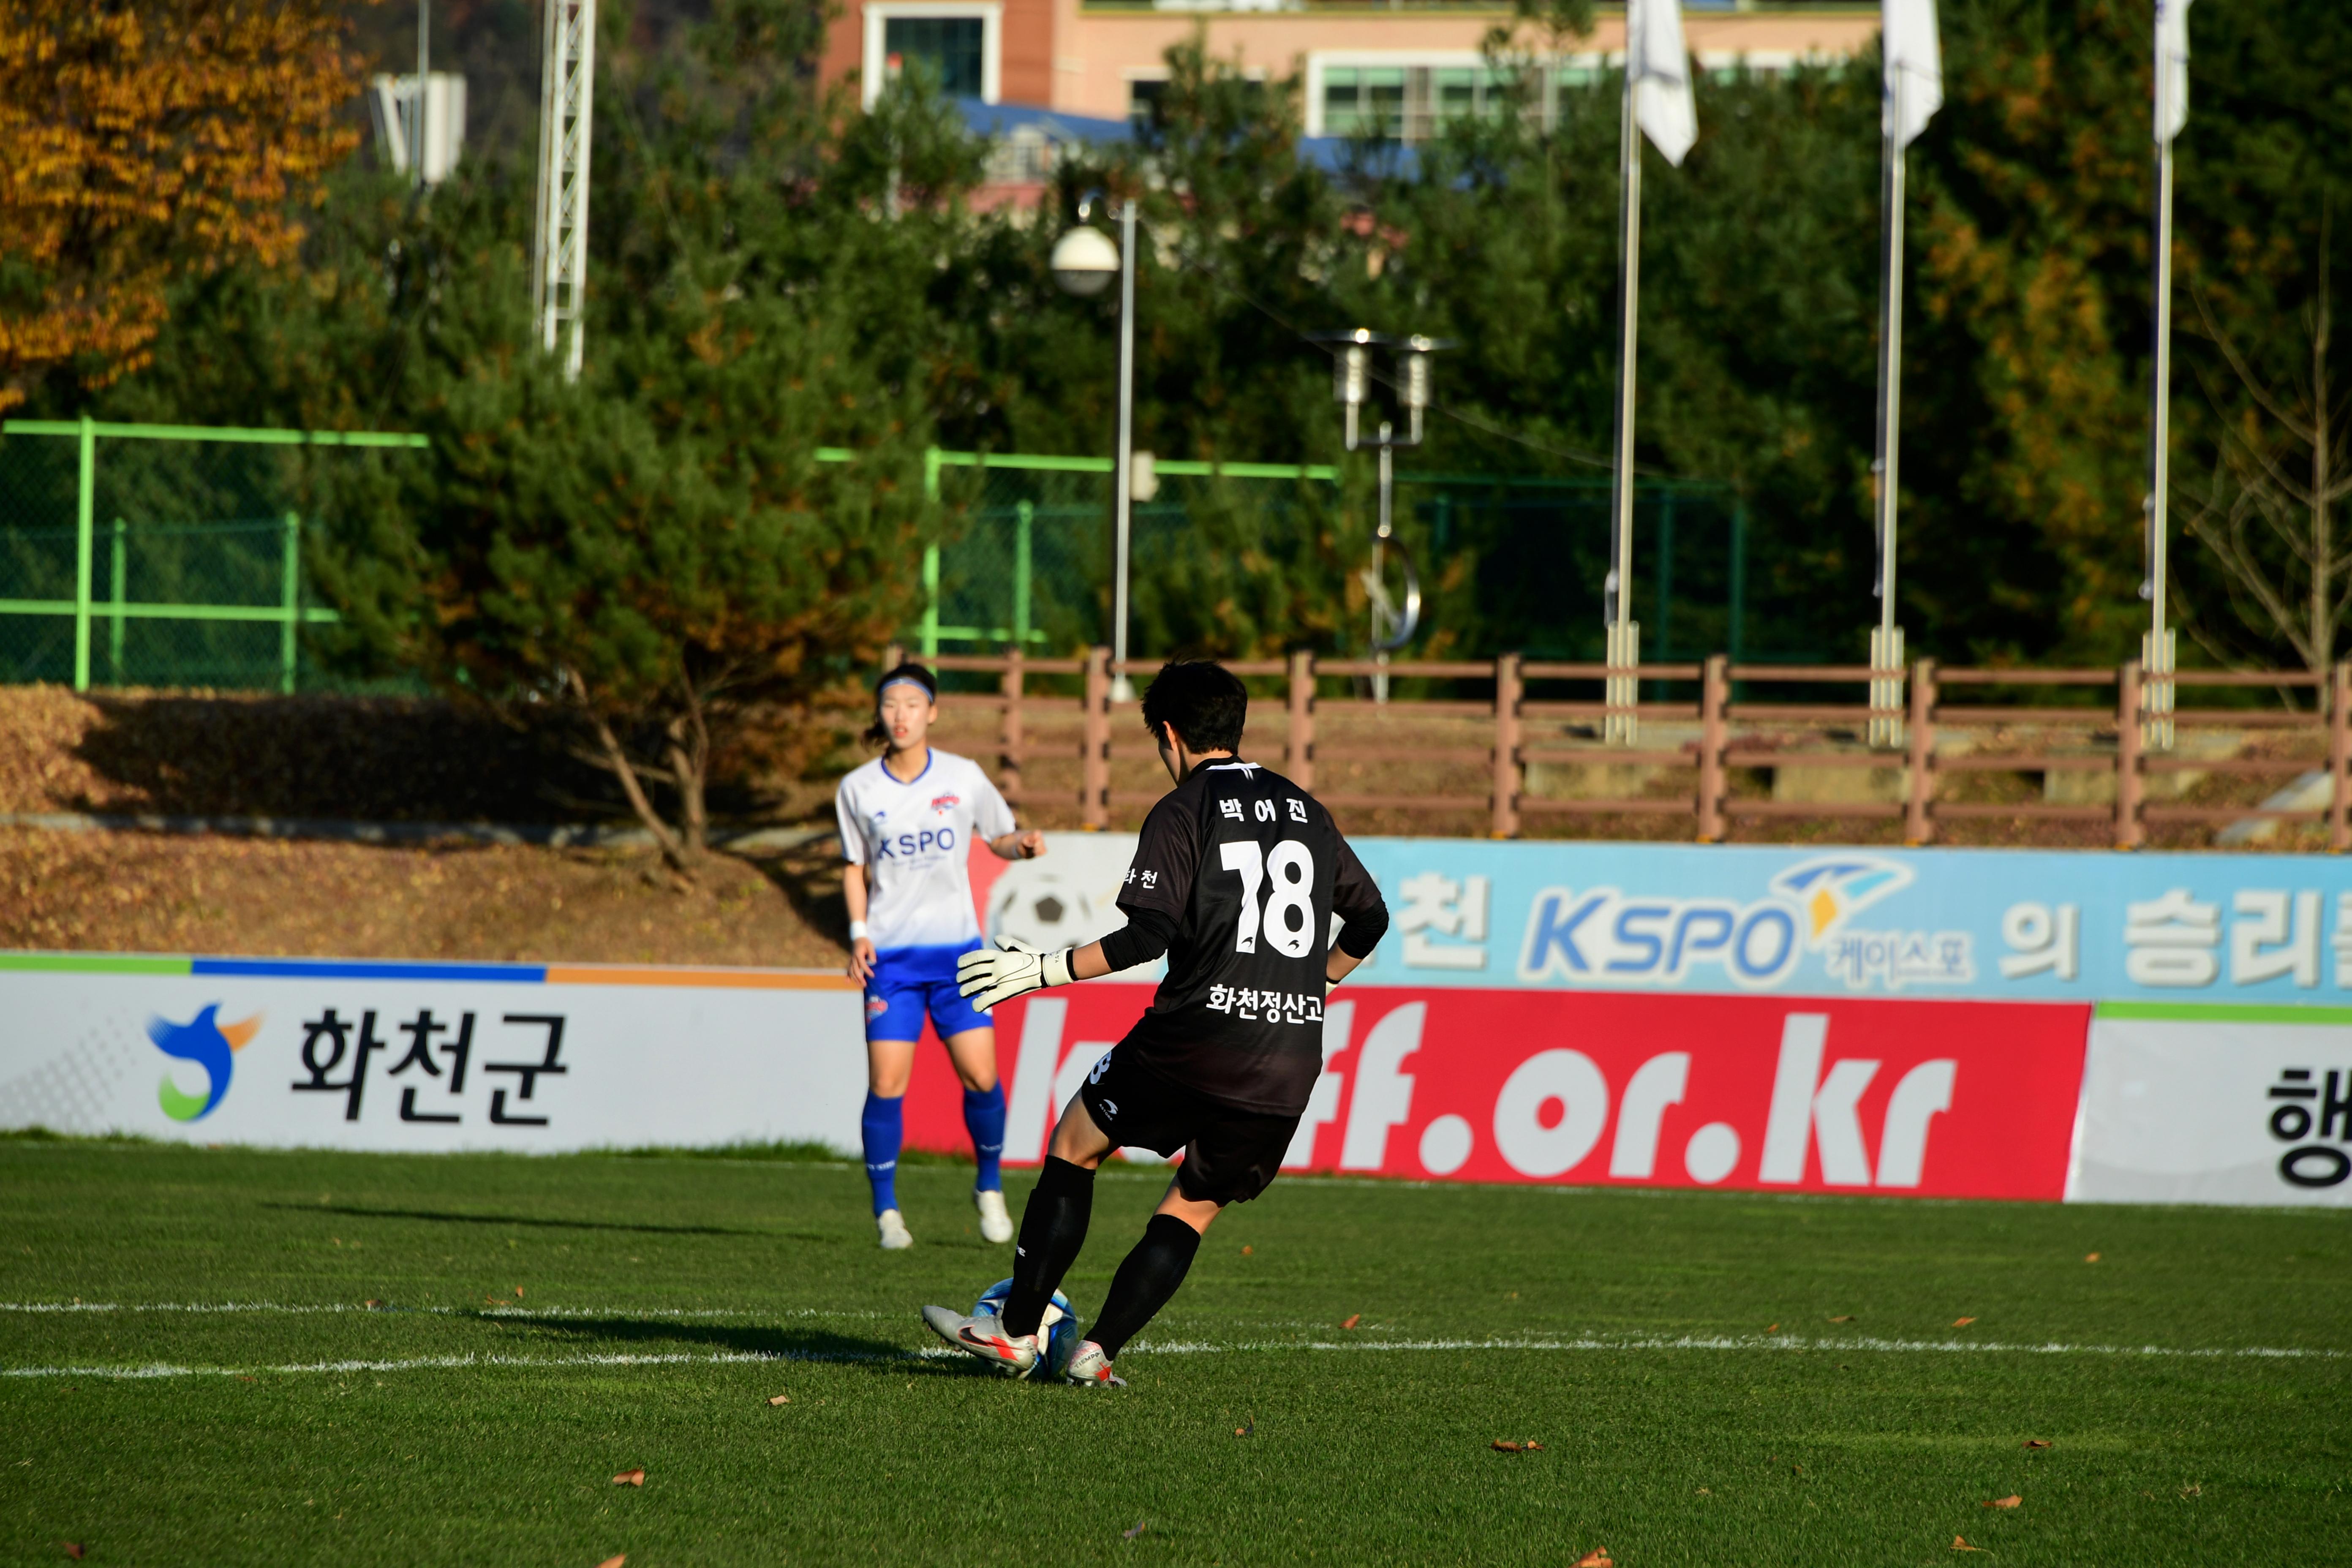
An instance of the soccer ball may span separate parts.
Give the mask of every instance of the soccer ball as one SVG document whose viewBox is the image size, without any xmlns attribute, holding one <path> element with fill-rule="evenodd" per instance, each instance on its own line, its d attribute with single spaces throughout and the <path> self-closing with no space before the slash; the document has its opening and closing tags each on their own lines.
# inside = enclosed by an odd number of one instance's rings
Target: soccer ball
<svg viewBox="0 0 2352 1568">
<path fill-rule="evenodd" d="M 1010 936 L 1047 951 L 1076 946 L 1100 933 L 1092 899 L 1077 885 L 1056 872 L 1036 869 L 1025 862 L 1004 872 L 992 897 L 989 921 L 991 937 Z"/>
<path fill-rule="evenodd" d="M 1044 1312 L 1039 1331 L 1041 1354 L 1030 1375 L 1041 1373 L 1052 1381 L 1063 1377 L 1081 1341 L 1079 1321 L 1070 1301 L 1057 1289 Z M 995 1283 L 983 1291 L 975 1305 L 974 1315 L 1000 1314 L 1013 1289 L 1013 1280 L 1007 1279 Z"/>
</svg>

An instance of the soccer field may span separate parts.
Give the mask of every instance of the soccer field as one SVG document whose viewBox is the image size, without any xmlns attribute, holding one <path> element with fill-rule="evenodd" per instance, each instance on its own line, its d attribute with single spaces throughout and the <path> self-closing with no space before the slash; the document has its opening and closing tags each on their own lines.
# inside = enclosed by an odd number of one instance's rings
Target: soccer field
<svg viewBox="0 0 2352 1568">
<path fill-rule="evenodd" d="M 749 1563 L 860 1562 L 1570 1563 L 1603 1548 L 1617 1564 L 1959 1562 L 1958 1539 L 2003 1563 L 2305 1563 L 2352 1556 L 2352 1237 L 2343 1213 L 2040 1206 L 1286 1180 L 1213 1229 L 1182 1294 L 1120 1363 L 1127 1392 L 1015 1385 L 930 1345 L 914 1309 L 970 1300 L 1010 1263 L 972 1231 L 966 1166 L 913 1165 L 900 1183 L 919 1247 L 895 1256 L 873 1248 L 862 1173 L 843 1163 L 673 1157 L 389 1157 L 0 1141 L 0 1560 L 134 1563 Z M 1112 1166 L 1098 1187 L 1094 1237 L 1068 1288 L 1090 1312 L 1163 1179 Z"/>
</svg>

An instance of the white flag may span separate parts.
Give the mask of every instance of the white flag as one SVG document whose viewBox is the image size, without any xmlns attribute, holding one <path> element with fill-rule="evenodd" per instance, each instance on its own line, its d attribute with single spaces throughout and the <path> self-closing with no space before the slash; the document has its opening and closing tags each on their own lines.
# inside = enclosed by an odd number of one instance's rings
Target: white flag
<svg viewBox="0 0 2352 1568">
<path fill-rule="evenodd" d="M 2188 115 L 2189 89 L 2189 59 L 2188 13 L 2192 0 L 2156 0 L 2155 45 L 2155 140 L 2168 143 L 2185 125 Z"/>
<path fill-rule="evenodd" d="M 1898 148 L 1906 147 L 1919 135 L 1944 100 L 1935 0 L 1883 0 L 1884 130 Z"/>
<path fill-rule="evenodd" d="M 1627 70 L 1633 85 L 1635 119 L 1641 129 L 1670 163 L 1679 166 L 1696 138 L 1697 130 L 1689 58 L 1684 37 L 1678 0 L 1627 0 Z"/>
</svg>

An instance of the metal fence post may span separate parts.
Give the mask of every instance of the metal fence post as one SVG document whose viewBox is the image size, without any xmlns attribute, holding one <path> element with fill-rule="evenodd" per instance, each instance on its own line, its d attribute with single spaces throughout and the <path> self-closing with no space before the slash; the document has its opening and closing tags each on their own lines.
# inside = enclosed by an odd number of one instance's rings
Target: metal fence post
<svg viewBox="0 0 2352 1568">
<path fill-rule="evenodd" d="M 1088 650 L 1085 668 L 1084 707 L 1081 753 L 1082 761 L 1080 799 L 1082 826 L 1090 831 L 1101 830 L 1107 824 L 1109 771 L 1108 709 L 1110 684 L 1109 666 L 1110 649 L 1098 645 Z"/>
<path fill-rule="evenodd" d="M 126 622 L 123 608 L 126 598 L 127 567 L 127 521 L 120 516 L 113 521 L 111 531 L 110 587 L 110 668 L 112 684 L 124 685 L 125 627 Z"/>
<path fill-rule="evenodd" d="M 940 576 L 940 550 L 936 542 L 926 547 L 921 564 L 921 577 L 925 598 L 919 634 L 920 653 L 926 659 L 937 658 L 939 638 L 939 587 Z M 940 448 L 929 446 L 925 450 L 925 493 L 927 501 L 935 504 L 940 500 L 940 479 L 942 460 Z"/>
<path fill-rule="evenodd" d="M 1702 726 L 1698 762 L 1697 839 L 1703 843 L 1719 843 L 1725 836 L 1723 800 L 1726 790 L 1724 755 L 1727 742 L 1728 658 L 1721 654 L 1707 658 L 1702 674 Z"/>
<path fill-rule="evenodd" d="M 75 607 L 74 689 L 86 692 L 90 683 L 90 650 L 94 557 L 94 489 L 95 424 L 86 413 L 79 419 L 78 546 Z"/>
<path fill-rule="evenodd" d="M 283 556 L 281 590 L 280 693 L 292 696 L 296 689 L 298 671 L 298 624 L 300 613 L 299 574 L 299 518 L 289 510 L 283 519 Z"/>
<path fill-rule="evenodd" d="M 2139 814 L 2143 784 L 2140 767 L 2142 746 L 2142 667 L 2137 659 L 2123 663 L 2118 677 L 2116 793 L 2115 814 L 2116 844 L 2118 849 L 2135 849 L 2143 843 L 2144 832 Z"/>
<path fill-rule="evenodd" d="M 1298 788 L 1311 793 L 1313 786 L 1313 707 L 1315 685 L 1312 652 L 1297 649 L 1289 657 L 1286 740 L 1285 752 L 1285 773 Z"/>
<path fill-rule="evenodd" d="M 1912 675 L 1907 754 L 1908 781 L 1905 835 L 1906 843 L 1916 846 L 1930 843 L 1935 834 L 1930 810 L 1935 784 L 1933 773 L 1934 742 L 1931 727 L 1935 700 L 1935 660 L 1924 658 L 1915 662 Z"/>
<path fill-rule="evenodd" d="M 999 741 L 1001 753 L 1000 767 L 1000 789 L 1008 803 L 1018 804 L 1022 795 L 1022 758 L 1024 743 L 1024 654 L 1017 643 L 1007 657 L 1001 687 L 1003 702 Z"/>
<path fill-rule="evenodd" d="M 1492 764 L 1491 837 L 1501 839 L 1516 837 L 1520 826 L 1518 811 L 1520 730 L 1519 706 L 1523 689 L 1518 654 L 1507 654 L 1496 660 L 1495 734 Z"/>
<path fill-rule="evenodd" d="M 1016 651 L 1024 650 L 1028 643 L 1032 612 L 1033 536 L 1034 505 L 1025 498 L 1015 505 L 1016 543 L 1012 626 Z"/>
<path fill-rule="evenodd" d="M 2329 849 L 2338 854 L 2352 847 L 2352 822 L 2347 822 L 2347 813 L 2352 811 L 2352 663 L 2338 662 L 2331 671 L 2328 723 L 2331 784 L 2328 826 Z"/>
</svg>

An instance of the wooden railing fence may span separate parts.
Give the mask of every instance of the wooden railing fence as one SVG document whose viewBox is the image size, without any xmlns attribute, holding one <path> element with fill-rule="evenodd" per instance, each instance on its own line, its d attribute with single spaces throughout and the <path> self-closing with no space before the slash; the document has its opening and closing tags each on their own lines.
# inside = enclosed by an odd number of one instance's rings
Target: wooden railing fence
<svg viewBox="0 0 2352 1568">
<path fill-rule="evenodd" d="M 1872 750 L 1858 743 L 1874 711 L 1864 700 L 1812 700 L 1809 689 L 1848 688 L 1866 695 L 1873 672 L 1865 666 L 1744 666 L 1717 656 L 1699 663 L 1641 664 L 1642 690 L 1672 682 L 1696 688 L 1696 701 L 1640 701 L 1641 743 L 1630 748 L 1582 743 L 1579 721 L 1597 736 L 1606 703 L 1528 697 L 1528 687 L 1603 683 L 1605 665 L 1521 659 L 1376 663 L 1297 653 L 1283 660 L 1227 660 L 1237 675 L 1284 679 L 1282 771 L 1331 807 L 1483 815 L 1493 837 L 1516 837 L 1531 816 L 1686 816 L 1697 842 L 1720 841 L 1738 818 L 1900 819 L 1906 842 L 1934 843 L 1940 825 L 1977 816 L 2111 823 L 2117 847 L 2140 847 L 2151 826 L 2169 823 L 2324 823 L 2330 850 L 2352 848 L 2352 664 L 2328 671 L 2179 672 L 2181 689 L 2249 688 L 2312 692 L 2310 707 L 2178 707 L 2178 748 L 2154 752 L 2142 742 L 2143 682 L 2137 661 L 2114 668 L 1945 668 L 1926 658 L 1910 668 L 1902 747 Z M 1089 828 L 1107 826 L 1113 806 L 1146 805 L 1158 795 L 1113 790 L 1113 758 L 1150 754 L 1132 703 L 1113 707 L 1110 651 L 1097 647 L 1081 659 L 945 654 L 930 661 L 940 669 L 995 675 L 996 691 L 942 694 L 944 706 L 997 710 L 1001 783 L 1009 800 L 1023 799 L 1024 763 L 1077 752 L 1079 820 Z M 1481 745 L 1415 745 L 1405 761 L 1474 765 L 1486 773 L 1485 793 L 1364 793 L 1318 785 L 1318 765 L 1400 761 L 1398 747 L 1318 740 L 1318 715 L 1372 707 L 1361 686 L 1378 673 L 1393 687 L 1420 680 L 1490 683 L 1489 700 L 1394 698 L 1387 713 L 1486 721 L 1491 731 Z M 2168 775 L 2290 777 L 2326 771 L 2325 803 L 2292 805 L 2182 804 L 2166 798 Z M 1830 798 L 1764 798 L 1730 787 L 1737 769 L 1792 769 L 1895 773 L 1874 798 L 1832 790 Z M 1984 773 L 2067 775 L 2090 787 L 2051 786 L 2042 800 L 1949 799 L 1950 781 Z M 1647 773 L 1652 784 L 1637 793 L 1563 795 L 1528 790 L 1529 768 L 1595 769 L 1606 779 Z M 2112 688 L 2112 705 L 2035 706 L 1986 698 L 1987 693 Z M 2199 732 L 2227 731 L 2273 754 L 2237 756 L 2197 744 Z M 1746 700 L 1738 691 L 1747 683 L 1806 693 L 1803 700 Z M 1027 684 L 1036 677 L 1077 677 L 1078 695 L 1039 693 Z M 2278 755 L 2279 742 L 2324 742 L 2324 754 Z M 1318 683 L 1349 679 L 1360 695 L 1318 695 Z M 1059 737 L 1034 734 L 1033 719 L 1058 716 Z M 1122 673 L 1147 679 L 1157 663 L 1135 660 Z M 2111 777 L 2112 801 L 2078 797 L 2106 794 L 2095 775 Z M 1066 731 L 1074 702 L 1080 721 L 1075 743 Z"/>
</svg>

